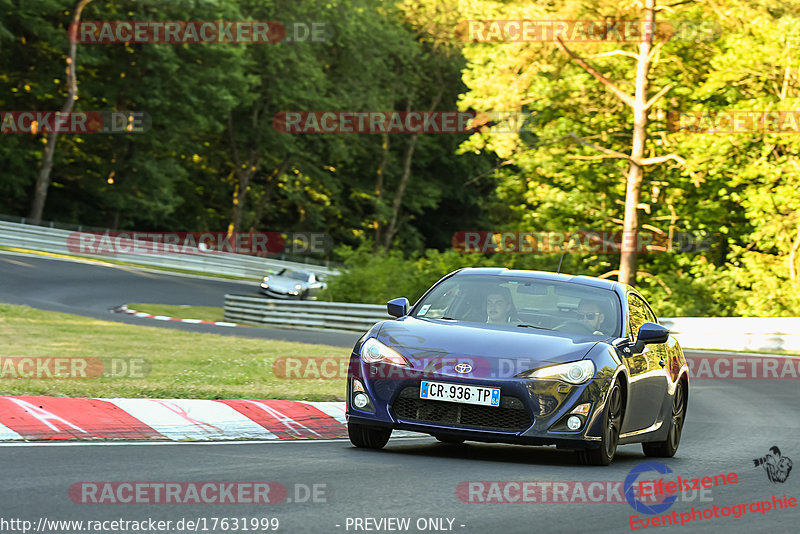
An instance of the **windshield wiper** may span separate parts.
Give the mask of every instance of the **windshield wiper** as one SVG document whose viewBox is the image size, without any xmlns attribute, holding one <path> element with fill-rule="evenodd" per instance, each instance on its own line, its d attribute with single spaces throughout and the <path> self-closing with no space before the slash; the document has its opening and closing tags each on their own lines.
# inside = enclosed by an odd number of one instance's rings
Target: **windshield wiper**
<svg viewBox="0 0 800 534">
<path fill-rule="evenodd" d="M 515 326 L 520 327 L 522 327 L 538 329 L 548 330 L 552 330 L 554 329 L 544 327 L 527 324 L 518 324 Z"/>
</svg>

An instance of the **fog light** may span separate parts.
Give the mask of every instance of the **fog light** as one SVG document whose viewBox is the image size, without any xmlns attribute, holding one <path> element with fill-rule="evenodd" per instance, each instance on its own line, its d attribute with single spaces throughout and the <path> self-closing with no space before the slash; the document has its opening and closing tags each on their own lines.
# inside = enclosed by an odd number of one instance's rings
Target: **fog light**
<svg viewBox="0 0 800 534">
<path fill-rule="evenodd" d="M 567 420 L 567 427 L 571 430 L 577 430 L 581 427 L 582 423 L 581 419 L 577 416 L 570 416 Z"/>
<path fill-rule="evenodd" d="M 359 408 L 363 408 L 367 406 L 369 402 L 368 396 L 364 393 L 360 392 L 354 395 L 354 403 L 355 407 Z"/>
</svg>

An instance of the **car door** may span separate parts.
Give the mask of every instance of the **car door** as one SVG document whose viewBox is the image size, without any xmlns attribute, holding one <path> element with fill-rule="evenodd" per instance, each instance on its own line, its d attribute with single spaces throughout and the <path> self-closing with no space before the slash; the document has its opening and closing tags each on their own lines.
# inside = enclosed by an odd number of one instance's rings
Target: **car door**
<svg viewBox="0 0 800 534">
<path fill-rule="evenodd" d="M 667 391 L 667 370 L 660 364 L 666 353 L 666 345 L 647 345 L 638 352 L 634 347 L 639 327 L 646 322 L 656 322 L 656 317 L 642 298 L 630 291 L 627 298 L 628 304 L 628 315 L 627 334 L 630 341 L 629 347 L 631 351 L 625 358 L 625 364 L 628 368 L 630 380 L 630 401 L 623 425 L 623 433 L 646 429 L 655 423 Z"/>
</svg>

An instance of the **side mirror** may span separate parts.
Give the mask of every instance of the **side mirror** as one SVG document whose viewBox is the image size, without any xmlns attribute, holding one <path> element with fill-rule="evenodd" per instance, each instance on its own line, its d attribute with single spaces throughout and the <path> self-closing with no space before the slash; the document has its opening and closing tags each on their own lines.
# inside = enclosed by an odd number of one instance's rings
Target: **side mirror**
<svg viewBox="0 0 800 534">
<path fill-rule="evenodd" d="M 666 343 L 669 338 L 669 330 L 663 326 L 650 322 L 646 322 L 639 328 L 634 349 L 636 352 L 640 352 L 644 349 L 645 345 Z"/>
<path fill-rule="evenodd" d="M 389 315 L 395 317 L 399 318 L 407 315 L 409 308 L 409 302 L 407 298 L 403 297 L 390 300 L 387 304 L 387 310 Z"/>
</svg>

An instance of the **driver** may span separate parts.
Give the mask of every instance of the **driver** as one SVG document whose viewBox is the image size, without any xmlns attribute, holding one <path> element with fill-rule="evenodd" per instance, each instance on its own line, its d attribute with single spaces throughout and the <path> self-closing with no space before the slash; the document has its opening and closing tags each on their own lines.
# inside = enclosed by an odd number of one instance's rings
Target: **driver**
<svg viewBox="0 0 800 534">
<path fill-rule="evenodd" d="M 606 335 L 602 330 L 602 327 L 605 320 L 605 315 L 602 311 L 602 306 L 597 301 L 585 299 L 581 299 L 577 309 L 577 317 L 581 324 L 595 335 Z"/>
<path fill-rule="evenodd" d="M 491 290 L 487 296 L 486 304 L 487 322 L 491 324 L 507 324 L 516 320 L 516 313 L 511 294 L 508 288 L 502 287 L 498 287 Z"/>
</svg>

